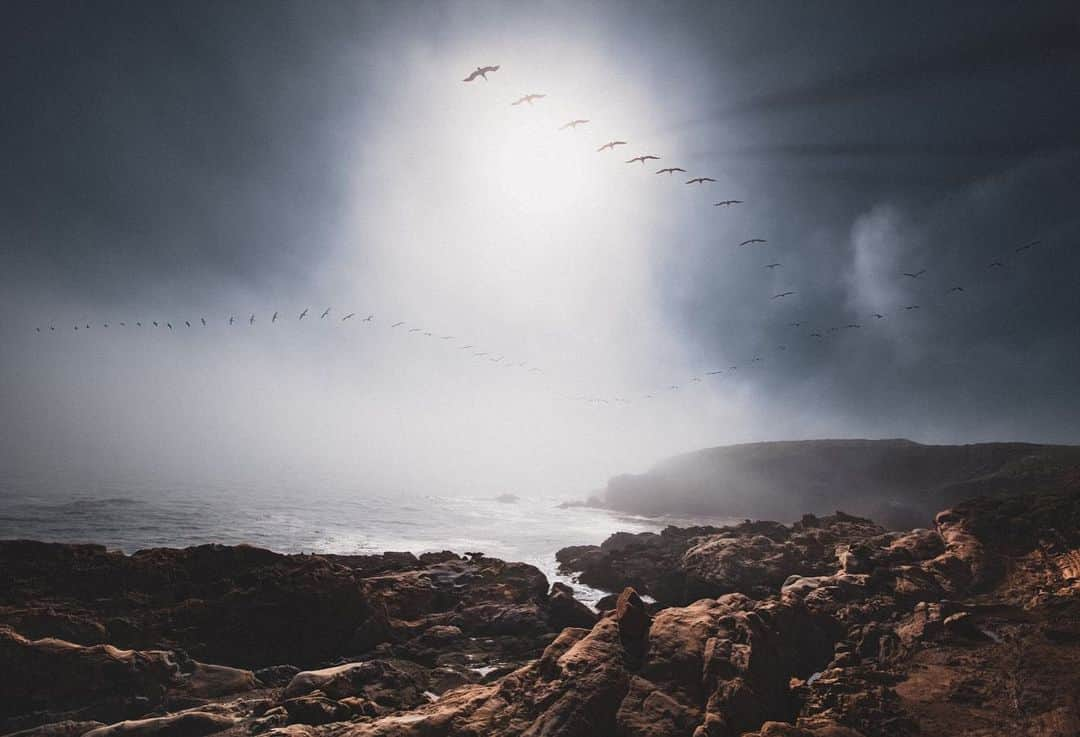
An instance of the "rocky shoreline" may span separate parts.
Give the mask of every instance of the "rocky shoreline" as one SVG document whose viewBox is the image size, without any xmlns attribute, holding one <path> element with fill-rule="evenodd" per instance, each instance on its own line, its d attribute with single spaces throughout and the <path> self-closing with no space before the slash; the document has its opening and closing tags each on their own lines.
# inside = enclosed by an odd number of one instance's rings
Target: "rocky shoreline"
<svg viewBox="0 0 1080 737">
<path fill-rule="evenodd" d="M 532 566 L 472 554 L 284 555 L 247 546 L 144 550 L 129 556 L 96 546 L 0 541 L 0 732 L 47 737 L 184 737 L 267 734 L 283 737 L 425 737 L 441 735 L 862 737 L 910 735 L 1039 735 L 1067 737 L 1080 734 L 1080 483 L 1050 492 L 966 501 L 938 514 L 933 528 L 891 533 L 867 519 L 841 514 L 804 517 L 793 525 L 753 521 L 730 527 L 667 528 L 660 533 L 616 534 L 600 545 L 559 550 L 559 565 L 588 585 L 616 592 L 594 612 Z"/>
</svg>

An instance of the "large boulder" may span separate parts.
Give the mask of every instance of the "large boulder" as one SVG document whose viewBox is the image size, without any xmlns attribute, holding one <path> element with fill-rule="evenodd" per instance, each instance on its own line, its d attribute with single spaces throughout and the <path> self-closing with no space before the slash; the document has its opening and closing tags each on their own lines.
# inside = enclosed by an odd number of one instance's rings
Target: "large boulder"
<svg viewBox="0 0 1080 737">
<path fill-rule="evenodd" d="M 298 673 L 284 689 L 285 698 L 294 698 L 318 692 L 332 699 L 338 700 L 348 697 L 358 697 L 387 708 L 399 709 L 414 707 L 427 701 L 423 694 L 426 686 L 416 674 L 383 659 L 343 664 L 323 669 Z"/>
<path fill-rule="evenodd" d="M 109 645 L 84 646 L 51 638 L 29 640 L 6 626 L 0 626 L 0 714 L 0 729 L 25 727 L 61 720 L 89 720 L 112 721 L 140 716 L 163 706 L 173 697 L 205 698 L 245 692 L 257 687 L 256 679 L 250 671 L 228 667 L 203 664 L 192 660 L 181 652 L 157 650 L 145 651 L 120 649 Z"/>
</svg>

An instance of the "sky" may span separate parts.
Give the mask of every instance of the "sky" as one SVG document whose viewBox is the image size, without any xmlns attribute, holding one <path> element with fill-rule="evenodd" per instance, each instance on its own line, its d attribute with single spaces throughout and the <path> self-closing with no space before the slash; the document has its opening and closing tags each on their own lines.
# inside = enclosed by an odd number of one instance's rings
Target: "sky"
<svg viewBox="0 0 1080 737">
<path fill-rule="evenodd" d="M 1009 440 L 1080 443 L 1080 86 L 1080 16 L 1072 3 L 497 2 L 17 2 L 7 3 L 0 31 L 0 155 L 0 461 L 5 485 L 104 483 L 134 476 L 171 480 L 333 478 L 360 493 L 528 493 L 580 497 L 617 473 L 642 471 L 667 455 L 725 443 L 819 437 L 899 437 L 943 443 Z M 480 65 L 500 65 L 486 80 L 461 81 Z M 545 94 L 533 104 L 510 104 L 527 93 Z M 629 142 L 613 151 L 595 150 L 612 139 Z M 626 164 L 641 153 L 661 160 Z"/>
</svg>

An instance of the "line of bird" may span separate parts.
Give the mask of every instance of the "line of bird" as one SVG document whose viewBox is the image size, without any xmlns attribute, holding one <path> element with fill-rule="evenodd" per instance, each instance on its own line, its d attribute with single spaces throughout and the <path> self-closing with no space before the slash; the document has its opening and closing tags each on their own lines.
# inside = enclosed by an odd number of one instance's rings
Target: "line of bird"
<svg viewBox="0 0 1080 737">
<path fill-rule="evenodd" d="M 455 348 L 462 351 L 472 351 L 472 356 L 506 368 L 521 369 L 530 374 L 543 374 L 544 370 L 527 362 L 507 358 L 504 354 L 489 350 L 479 350 L 478 346 L 468 342 L 463 342 Z M 166 329 L 171 332 L 181 325 L 188 330 L 198 325 L 205 328 L 213 324 L 202 315 L 195 323 L 186 319 L 181 321 L 155 320 L 116 321 L 117 326 L 140 328 L 146 327 Z M 578 402 L 595 407 L 624 407 L 633 404 L 633 400 L 619 396 L 575 395 L 555 394 L 558 400 Z M 706 378 L 736 375 L 741 368 L 754 367 L 765 362 L 761 354 L 755 354 L 745 364 L 734 364 L 722 369 L 712 369 L 690 377 L 687 383 L 691 386 L 702 383 Z M 395 320 L 387 326 L 391 329 L 405 328 L 404 332 L 442 341 L 459 340 L 454 334 L 442 334 L 416 326 L 409 326 L 406 320 Z M 861 323 L 847 323 L 822 329 L 807 329 L 808 338 L 820 340 L 840 332 L 864 328 Z M 354 320 L 358 323 L 376 323 L 376 315 L 370 312 L 361 318 L 356 311 L 346 313 L 336 320 L 340 325 Z M 225 318 L 219 318 L 220 323 L 230 327 L 244 322 L 253 327 L 258 321 L 256 313 L 249 313 L 246 319 L 231 314 Z M 663 389 L 637 395 L 642 402 L 655 399 L 664 392 L 676 392 L 684 387 L 680 384 L 667 384 Z M 923 268 L 916 271 L 899 273 L 898 278 L 921 282 L 929 271 Z M 1014 249 L 1017 257 L 1039 245 L 1042 241 L 1032 241 Z M 299 323 L 308 318 L 310 323 L 314 318 L 309 307 L 296 314 L 295 321 Z M 953 285 L 941 293 L 946 296 L 960 294 L 966 291 L 963 286 Z M 991 269 L 1006 268 L 1006 263 L 1000 258 L 990 262 L 986 268 Z M 73 332 L 92 329 L 93 322 L 73 324 Z M 279 311 L 273 311 L 268 322 L 273 325 L 285 319 Z M 318 314 L 318 320 L 327 320 L 333 312 L 332 307 L 327 307 Z M 903 313 L 923 309 L 921 304 L 909 304 L 902 307 Z M 772 299 L 782 299 L 797 293 L 790 290 L 773 295 Z M 806 321 L 798 320 L 787 323 L 790 328 L 801 328 L 807 325 Z M 874 311 L 870 316 L 876 320 L 883 320 L 887 315 Z M 778 352 L 785 352 L 789 349 L 785 343 L 775 346 Z M 783 266 L 779 262 L 765 265 L 769 269 Z M 56 332 L 55 322 L 46 327 L 49 332 Z M 108 329 L 111 323 L 103 320 L 100 327 Z M 39 325 L 34 331 L 43 333 Z"/>
<path fill-rule="evenodd" d="M 845 330 L 859 330 L 864 326 L 856 321 L 821 329 L 808 330 L 808 338 L 823 339 L 827 336 Z M 464 78 L 464 82 L 471 82 L 481 78 L 487 81 L 487 74 L 499 71 L 500 65 L 481 66 Z M 534 102 L 546 98 L 546 94 L 529 93 L 510 104 L 514 106 L 525 104 L 532 106 Z M 649 153 L 636 156 L 626 160 L 627 164 L 639 163 L 643 166 L 650 161 L 661 161 L 661 156 Z M 597 152 L 614 151 L 616 147 L 628 145 L 625 140 L 611 140 L 597 148 Z M 765 246 L 769 241 L 758 236 L 741 241 L 739 247 Z M 1015 255 L 1021 255 L 1041 244 L 1040 240 L 1034 240 L 1013 248 Z M 589 123 L 588 119 L 576 118 L 560 126 L 559 130 L 573 129 Z M 920 280 L 927 274 L 926 268 L 910 272 L 901 272 L 900 278 Z M 790 289 L 772 294 L 770 301 L 784 300 L 797 295 L 797 291 Z M 738 364 L 727 368 L 704 372 L 703 376 L 719 376 L 737 371 Z M 716 182 L 713 177 L 699 176 L 687 179 L 686 184 L 697 185 Z M 628 400 L 611 400 L 595 397 L 577 397 L 587 402 L 602 404 L 627 402 Z M 671 166 L 656 170 L 656 174 L 688 173 L 686 168 Z M 744 200 L 728 199 L 713 203 L 715 207 L 726 208 L 744 203 Z M 944 291 L 944 295 L 959 295 L 966 291 L 963 285 L 953 284 Z M 924 308 L 921 304 L 912 303 L 902 306 L 902 312 L 910 313 Z M 1005 262 L 999 257 L 986 266 L 990 269 L 1005 269 Z M 772 271 L 783 266 L 782 262 L 772 262 L 764 265 L 767 270 Z M 876 321 L 885 319 L 886 315 L 881 312 L 874 312 L 869 315 Z M 799 329 L 806 321 L 795 321 L 788 324 Z M 756 364 L 764 360 L 756 354 L 749 363 Z M 695 376 L 690 379 L 690 383 L 700 383 L 703 377 Z M 670 391 L 678 390 L 681 386 L 674 384 L 667 387 Z M 785 352 L 788 346 L 781 344 L 776 349 Z M 646 394 L 643 398 L 650 399 L 656 395 Z"/>
<path fill-rule="evenodd" d="M 527 362 L 508 359 L 504 354 L 480 349 L 468 342 L 464 342 L 456 348 L 463 351 L 471 350 L 473 358 L 483 359 L 506 368 L 520 368 L 531 374 L 543 374 L 544 370 Z M 747 362 L 701 372 L 687 380 L 690 385 L 702 384 L 706 377 L 722 377 L 736 374 L 740 369 L 764 364 L 764 358 L 756 353 Z M 557 394 L 557 399 L 578 402 L 593 406 L 629 406 L 633 401 L 622 396 L 573 395 Z M 839 332 L 862 329 L 863 325 L 856 321 L 823 328 L 807 328 L 807 336 L 818 341 Z M 414 326 L 407 327 L 406 321 L 398 320 L 389 324 L 390 329 L 406 328 L 405 332 L 443 341 L 456 340 L 455 335 L 442 335 Z M 487 79 L 487 75 L 500 70 L 500 65 L 481 66 L 464 78 L 465 82 Z M 360 318 L 356 312 L 348 312 L 338 319 L 341 324 L 355 319 L 360 323 L 375 323 L 375 313 Z M 546 94 L 529 93 L 512 102 L 513 107 L 525 104 L 532 106 L 536 101 L 546 98 Z M 897 278 L 921 281 L 928 273 L 926 268 L 900 273 Z M 654 154 L 643 154 L 627 160 L 628 164 L 643 164 L 661 158 Z M 1040 245 L 1042 241 L 1034 240 L 1013 249 L 1015 256 L 1019 256 Z M 754 237 L 740 242 L 739 247 L 765 246 L 769 243 L 765 238 Z M 797 290 L 789 289 L 771 295 L 770 301 L 783 301 L 798 294 Z M 171 331 L 176 328 L 171 321 L 150 320 L 146 325 Z M 561 126 L 558 130 L 573 129 L 589 123 L 589 119 L 573 119 Z M 626 141 L 612 140 L 599 147 L 598 152 L 613 150 L 618 146 L 629 145 Z M 963 294 L 965 286 L 953 284 L 943 291 L 944 296 Z M 687 184 L 702 184 L 716 182 L 712 177 L 699 176 L 687 180 Z M 688 173 L 682 167 L 665 167 L 657 170 L 656 174 Z M 743 200 L 729 199 L 713 203 L 718 208 L 743 204 Z M 1002 269 L 1007 266 L 1003 258 L 996 258 L 987 265 L 987 269 Z M 902 312 L 907 313 L 922 309 L 922 305 L 914 303 L 902 306 Z M 662 394 L 658 391 L 636 395 L 642 400 L 652 400 Z M 73 331 L 90 330 L 93 322 L 73 324 Z M 242 320 L 235 315 L 230 315 L 222 321 L 230 327 Z M 675 392 L 683 388 L 682 384 L 667 384 L 662 391 Z M 299 323 L 310 316 L 310 307 L 296 314 Z M 770 271 L 784 267 L 782 262 L 771 262 L 763 266 Z M 877 321 L 886 319 L 886 313 L 874 312 L 867 316 Z M 788 322 L 788 327 L 801 328 L 808 324 L 803 320 Z M 319 314 L 319 320 L 326 320 L 333 311 L 328 307 Z M 268 321 L 273 324 L 284 318 L 275 310 Z M 256 313 L 250 313 L 246 320 L 250 327 L 257 323 Z M 193 323 L 186 319 L 181 322 L 184 328 L 192 329 Z M 204 316 L 197 323 L 203 327 L 211 325 Z M 787 344 L 778 344 L 776 351 L 787 352 Z M 143 321 L 137 320 L 131 324 L 136 328 L 144 327 Z M 55 323 L 49 323 L 48 332 L 56 332 Z M 127 320 L 116 323 L 121 327 L 129 327 Z M 102 328 L 109 328 L 110 322 L 101 322 Z M 43 329 L 39 326 L 34 329 L 40 334 Z"/>
<path fill-rule="evenodd" d="M 122 320 L 113 322 L 120 327 L 165 329 L 171 332 L 180 327 L 191 329 L 197 326 L 204 328 L 210 327 L 215 321 L 208 321 L 205 316 L 201 316 L 194 323 L 190 320 L 177 321 L 176 326 L 169 320 L 139 320 L 132 321 Z M 504 354 L 489 350 L 479 350 L 472 344 L 467 342 L 457 346 L 458 350 L 473 350 L 473 357 L 486 359 L 493 363 L 499 363 L 508 368 L 522 368 L 533 374 L 544 373 L 542 368 L 530 365 L 527 361 L 510 360 Z M 447 334 L 443 335 L 420 327 L 406 327 L 404 332 L 408 334 L 418 333 L 422 336 L 444 341 L 456 340 L 458 336 Z M 254 326 L 258 322 L 256 313 L 250 313 L 246 319 L 231 314 L 226 318 L 220 318 L 220 322 L 229 327 L 245 322 L 250 326 Z M 375 316 L 373 312 L 359 319 L 357 312 L 348 312 L 339 318 L 338 322 L 345 323 L 356 318 L 356 323 L 375 323 Z M 79 323 L 73 324 L 73 332 L 92 329 L 93 322 Z M 270 325 L 285 320 L 280 311 L 274 311 L 269 319 Z M 310 308 L 304 308 L 295 318 L 297 322 L 303 322 L 311 313 Z M 407 321 L 398 320 L 388 325 L 391 330 L 407 326 Z M 333 311 L 331 307 L 327 307 L 319 314 L 318 319 L 326 320 Z M 47 328 L 49 332 L 56 332 L 55 323 L 51 323 Z M 100 326 L 105 329 L 110 327 L 110 321 L 103 321 Z M 39 333 L 44 332 L 39 325 L 34 330 Z"/>
<path fill-rule="evenodd" d="M 504 354 L 489 350 L 479 350 L 478 346 L 468 342 L 463 342 L 455 348 L 462 351 L 472 351 L 472 358 L 482 359 L 505 368 L 521 369 L 530 374 L 543 374 L 544 370 L 527 362 L 507 358 Z M 692 386 L 704 382 L 706 378 L 736 375 L 740 370 L 761 365 L 766 360 L 759 354 L 755 354 L 747 362 L 701 372 L 689 378 L 687 383 Z M 177 326 L 167 320 L 137 320 L 130 323 L 126 320 L 116 321 L 117 326 L 139 328 L 148 327 L 165 329 L 171 332 L 181 325 L 187 330 L 196 326 L 209 327 L 212 323 L 202 316 L 194 323 L 190 320 L 177 321 Z M 619 396 L 575 395 L 555 394 L 556 399 L 583 403 L 595 407 L 623 407 L 633 404 L 633 400 Z M 406 320 L 396 320 L 387 326 L 391 329 L 405 328 L 404 332 L 444 341 L 459 340 L 456 335 L 439 333 L 416 326 L 409 326 Z M 822 340 L 837 333 L 863 329 L 862 323 L 850 322 L 823 328 L 807 328 L 807 337 L 817 340 Z M 358 323 L 376 323 L 376 315 L 370 312 L 361 318 L 355 310 L 346 313 L 336 320 L 340 325 L 354 320 Z M 256 313 L 249 313 L 245 320 L 232 313 L 226 318 L 219 318 L 221 323 L 229 327 L 245 322 L 254 327 L 258 321 Z M 637 395 L 641 401 L 653 400 L 665 392 L 675 392 L 684 388 L 683 384 L 667 384 L 663 389 Z M 922 281 L 929 273 L 925 267 L 914 271 L 899 273 L 897 278 L 914 282 Z M 1019 257 L 1042 243 L 1036 239 L 1013 249 L 1015 257 Z M 967 291 L 962 285 L 953 285 L 941 291 L 942 296 L 960 295 Z M 314 320 L 310 307 L 296 313 L 295 321 Z M 1006 269 L 1005 259 L 997 258 L 987 264 L 986 269 Z M 73 324 L 73 332 L 92 329 L 93 322 Z M 922 304 L 907 304 L 900 309 L 905 313 L 923 309 Z M 332 307 L 327 307 L 318 314 L 318 320 L 327 320 L 333 312 Z M 285 319 L 279 311 L 274 311 L 269 318 L 270 325 Z M 773 295 L 772 299 L 781 299 L 797 294 L 793 289 Z M 806 320 L 788 322 L 789 327 L 798 329 L 807 326 Z M 878 311 L 867 315 L 876 321 L 885 319 L 886 315 Z M 789 349 L 785 343 L 775 346 L 778 352 L 785 352 Z M 779 263 L 771 263 L 764 266 L 770 269 L 783 266 Z M 56 332 L 55 322 L 46 327 L 49 332 Z M 109 329 L 110 321 L 103 321 L 100 327 Z M 43 333 L 39 325 L 34 331 Z"/>
<path fill-rule="evenodd" d="M 501 69 L 500 65 L 479 66 L 464 78 L 463 82 L 472 82 L 478 79 L 487 80 L 487 75 Z M 548 94 L 529 93 L 510 103 L 512 107 L 524 104 L 531 106 L 537 101 L 546 98 Z M 643 165 L 649 161 L 660 161 L 661 157 L 654 154 L 642 154 L 627 160 L 627 164 L 639 163 Z M 622 140 L 611 140 L 597 148 L 596 152 L 613 151 L 619 146 L 629 145 L 629 142 Z M 560 131 L 569 129 L 574 130 L 583 125 L 589 124 L 591 120 L 578 118 L 569 121 L 558 127 Z M 698 176 L 687 180 L 686 184 L 698 184 L 713 183 L 718 181 L 712 177 Z M 688 173 L 686 169 L 679 167 L 666 167 L 656 170 L 656 174 Z M 715 205 L 724 207 L 744 203 L 740 200 L 730 199 L 715 203 Z"/>
</svg>

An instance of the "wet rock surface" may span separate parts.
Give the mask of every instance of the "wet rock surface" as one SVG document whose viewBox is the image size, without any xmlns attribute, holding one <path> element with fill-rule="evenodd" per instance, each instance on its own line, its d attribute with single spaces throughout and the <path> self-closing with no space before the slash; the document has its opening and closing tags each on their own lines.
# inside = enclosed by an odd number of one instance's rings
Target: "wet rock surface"
<svg viewBox="0 0 1080 737">
<path fill-rule="evenodd" d="M 92 547 L 0 542 L 0 732 L 25 731 L 25 737 L 271 735 L 286 737 L 576 736 L 809 737 L 899 737 L 905 735 L 1029 735 L 1074 737 L 1080 725 L 1080 485 L 1047 493 L 968 501 L 939 513 L 933 528 L 894 533 L 850 515 L 808 516 L 792 526 L 760 521 L 723 528 L 666 529 L 662 534 L 615 535 L 603 545 L 560 550 L 560 562 L 588 583 L 621 592 L 605 601 L 599 616 L 579 604 L 565 585 L 551 587 L 536 568 L 475 556 L 283 556 L 253 549 L 211 547 L 123 556 Z M 220 614 L 222 631 L 192 612 Z M 307 605 L 322 630 L 305 621 Z M 318 601 L 321 586 L 334 606 Z M 235 643 L 224 636 L 247 628 Z"/>
<path fill-rule="evenodd" d="M 790 527 L 774 522 L 748 522 L 728 527 L 665 528 L 661 533 L 617 533 L 598 546 L 576 546 L 559 550 L 556 556 L 562 570 L 574 574 L 586 585 L 611 590 L 628 586 L 670 605 L 686 604 L 704 597 L 714 597 L 735 591 L 757 596 L 770 596 L 789 576 L 812 576 L 831 573 L 835 567 L 837 547 L 850 545 L 885 534 L 884 529 L 870 521 L 841 513 L 821 518 L 808 515 Z"/>
</svg>

